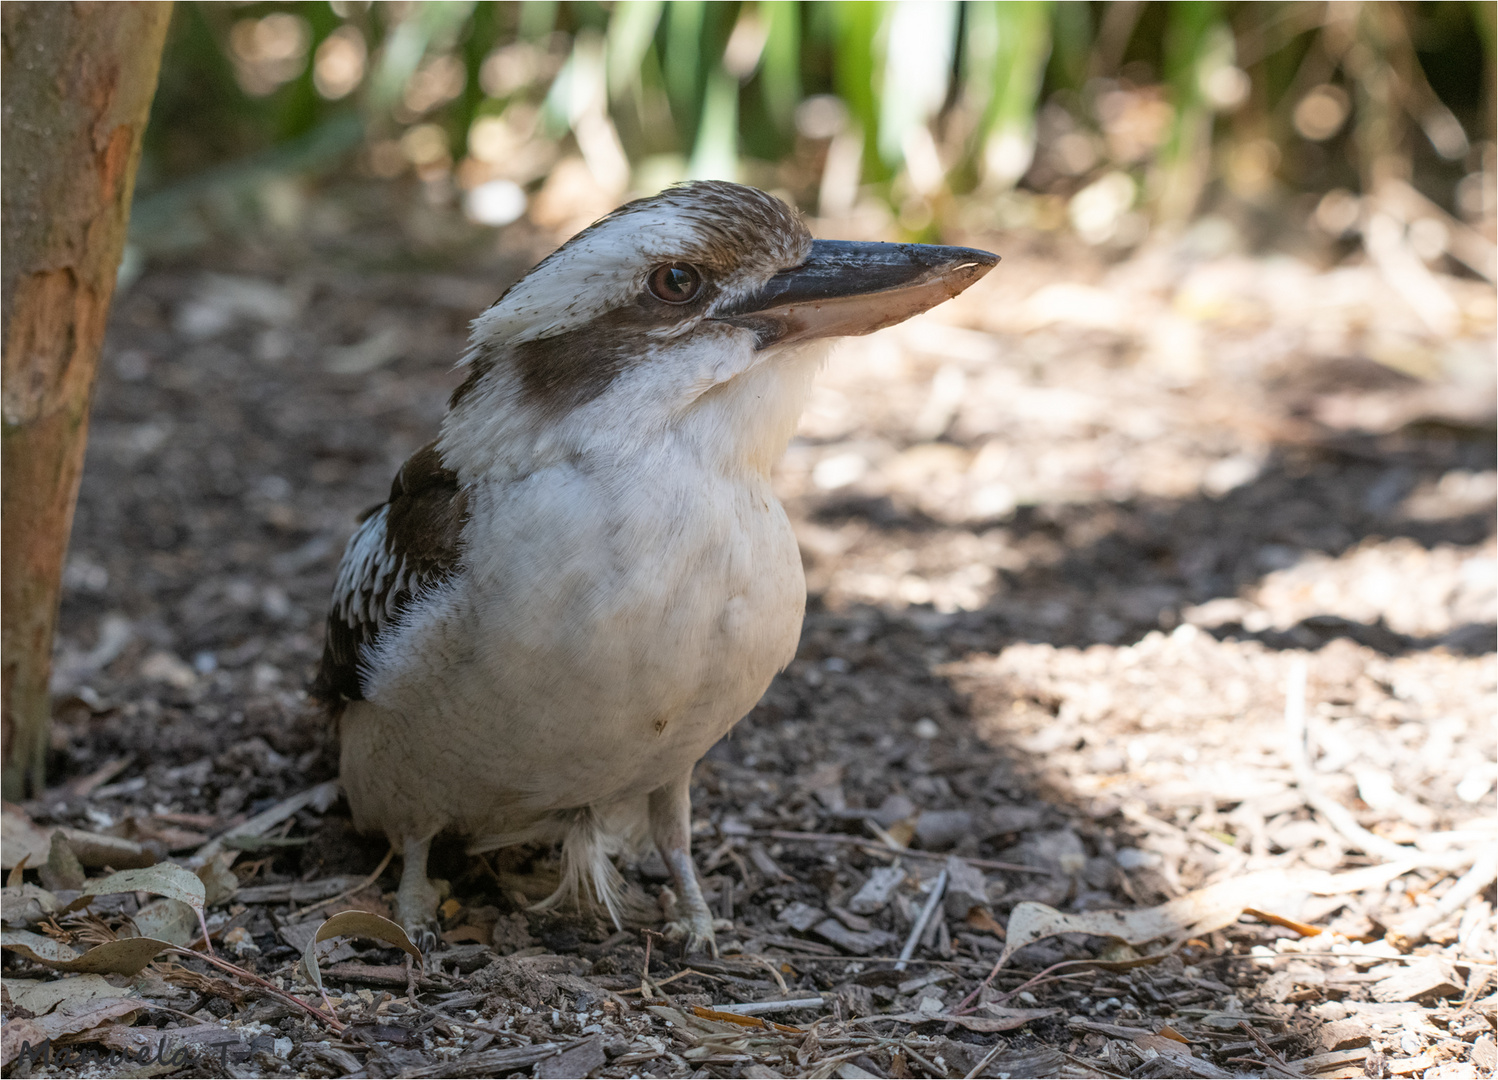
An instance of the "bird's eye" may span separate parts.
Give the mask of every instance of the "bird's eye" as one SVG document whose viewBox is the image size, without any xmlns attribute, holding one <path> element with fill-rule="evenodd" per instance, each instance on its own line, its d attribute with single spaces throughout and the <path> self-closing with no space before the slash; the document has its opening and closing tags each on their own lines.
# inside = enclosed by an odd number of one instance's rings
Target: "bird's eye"
<svg viewBox="0 0 1498 1080">
<path fill-rule="evenodd" d="M 702 277 L 694 267 L 684 263 L 669 263 L 655 268 L 649 276 L 648 285 L 650 292 L 657 298 L 668 303 L 679 304 L 687 303 L 697 296 L 702 284 Z"/>
</svg>

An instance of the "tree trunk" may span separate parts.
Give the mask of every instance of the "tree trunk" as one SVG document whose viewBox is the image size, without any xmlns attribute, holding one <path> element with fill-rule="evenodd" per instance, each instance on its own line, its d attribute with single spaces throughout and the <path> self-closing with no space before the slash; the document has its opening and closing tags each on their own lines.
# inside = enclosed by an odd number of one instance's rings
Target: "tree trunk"
<svg viewBox="0 0 1498 1080">
<path fill-rule="evenodd" d="M 62 569 L 85 448 L 92 385 L 126 230 L 135 174 L 171 8 L 169 3 L 54 3 L 9 1 L 0 6 L 0 140 L 0 338 L 3 342 L 3 491 L 0 496 L 0 604 L 3 608 L 0 674 L 3 678 L 3 793 L 8 800 L 42 789 L 50 710 L 48 685 Z"/>
</svg>

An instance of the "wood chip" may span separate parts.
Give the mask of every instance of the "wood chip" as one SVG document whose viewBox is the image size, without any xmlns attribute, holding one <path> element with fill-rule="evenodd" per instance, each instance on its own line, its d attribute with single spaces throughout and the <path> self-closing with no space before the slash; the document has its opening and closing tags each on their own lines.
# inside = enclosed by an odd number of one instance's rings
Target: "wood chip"
<svg viewBox="0 0 1498 1080">
<path fill-rule="evenodd" d="M 471 1078 L 501 1075 L 530 1067 L 580 1045 L 590 1039 L 564 1046 L 557 1043 L 546 1043 L 537 1045 L 486 1050 L 452 1060 L 403 1071 L 398 1076 L 414 1080 L 427 1080 L 431 1078 Z"/>
<path fill-rule="evenodd" d="M 1407 964 L 1389 965 L 1374 970 L 1384 976 L 1370 988 L 1372 996 L 1379 1002 L 1428 1001 L 1462 995 L 1466 984 L 1451 962 L 1440 957 L 1428 956 Z M 1392 969 L 1383 975 L 1386 967 Z"/>
<path fill-rule="evenodd" d="M 1372 1039 L 1372 1030 L 1367 1023 L 1354 1019 L 1346 1019 L 1327 1024 L 1318 1031 L 1318 1040 L 1324 1051 L 1335 1051 L 1352 1049 L 1367 1046 Z"/>
<path fill-rule="evenodd" d="M 1386 1069 L 1390 1075 L 1399 1076 L 1421 1073 L 1433 1067 L 1435 1062 L 1429 1054 L 1422 1053 L 1413 1057 L 1387 1060 Z"/>
<path fill-rule="evenodd" d="M 556 1056 L 541 1060 L 536 1067 L 536 1077 L 554 1079 L 586 1077 L 606 1063 L 602 1037 L 596 1035 L 568 1048 Z"/>
<path fill-rule="evenodd" d="M 329 898 L 364 880 L 360 877 L 342 876 L 306 882 L 292 882 L 240 888 L 235 895 L 236 901 L 247 904 L 266 903 L 270 904 L 289 903 L 301 904 Z"/>
<path fill-rule="evenodd" d="M 827 917 L 826 911 L 798 901 L 786 906 L 779 914 L 778 921 L 782 922 L 799 932 L 807 932 L 818 923 Z"/>
<path fill-rule="evenodd" d="M 826 918 L 811 929 L 813 933 L 841 949 L 855 955 L 872 955 L 887 949 L 897 940 L 893 934 L 879 930 L 860 932 L 849 929 L 836 919 Z"/>
<path fill-rule="evenodd" d="M 868 879 L 848 903 L 848 910 L 860 915 L 871 915 L 883 910 L 906 877 L 906 872 L 900 865 L 896 864 L 888 867 L 880 867 L 873 870 Z"/>
</svg>

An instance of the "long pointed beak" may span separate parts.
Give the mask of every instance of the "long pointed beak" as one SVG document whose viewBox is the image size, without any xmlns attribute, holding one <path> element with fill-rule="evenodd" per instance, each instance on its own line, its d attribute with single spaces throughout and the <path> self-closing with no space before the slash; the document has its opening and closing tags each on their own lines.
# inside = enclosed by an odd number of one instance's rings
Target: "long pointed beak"
<svg viewBox="0 0 1498 1080">
<path fill-rule="evenodd" d="M 714 314 L 714 319 L 755 330 L 759 348 L 833 336 L 866 334 L 895 324 L 958 295 L 994 267 L 1000 257 L 978 249 L 931 245 L 815 240 L 808 260 L 771 278 L 759 291 Z"/>
</svg>

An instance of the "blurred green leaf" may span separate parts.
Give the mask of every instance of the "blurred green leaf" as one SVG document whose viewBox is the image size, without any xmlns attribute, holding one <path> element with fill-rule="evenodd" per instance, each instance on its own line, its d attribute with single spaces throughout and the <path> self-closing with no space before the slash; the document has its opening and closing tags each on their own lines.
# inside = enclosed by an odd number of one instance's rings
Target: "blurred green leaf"
<svg viewBox="0 0 1498 1080">
<path fill-rule="evenodd" d="M 766 0 L 759 6 L 767 21 L 767 34 L 759 76 L 762 95 L 768 113 L 781 132 L 793 131 L 795 110 L 802 97 L 800 4 L 795 0 Z"/>
<path fill-rule="evenodd" d="M 619 98 L 630 86 L 638 84 L 641 64 L 653 41 L 664 4 L 662 0 L 635 0 L 617 5 L 607 31 L 607 61 L 610 98 Z"/>
<path fill-rule="evenodd" d="M 1050 197 L 1048 222 L 1063 220 L 1064 200 L 1111 174 L 1144 188 L 1156 219 L 1184 221 L 1204 199 L 1248 197 L 1230 179 L 1245 153 L 1262 163 L 1253 198 L 1274 201 L 1291 189 L 1365 188 L 1390 168 L 1454 209 L 1459 181 L 1469 194 L 1483 183 L 1479 156 L 1460 151 L 1490 139 L 1495 107 L 1493 3 L 1332 6 L 1300 0 L 1231 6 L 1210 0 L 1100 5 L 1033 0 L 758 2 L 542 0 L 358 5 L 311 1 L 177 5 L 145 145 L 134 233 L 163 232 L 139 251 L 192 242 L 300 197 L 276 177 L 325 170 L 365 146 L 358 160 L 383 177 L 418 171 L 431 198 L 450 198 L 505 171 L 506 163 L 466 159 L 468 134 L 478 116 L 512 116 L 529 132 L 528 107 L 545 105 L 535 137 L 550 143 L 518 182 L 540 183 L 545 165 L 579 151 L 610 190 L 625 171 L 639 184 L 690 175 L 773 175 L 807 205 L 836 188 L 831 206 L 854 206 L 860 181 L 898 205 L 904 227 L 937 235 L 955 202 L 938 196 L 1023 186 Z M 1315 140 L 1296 127 L 1295 110 L 1312 90 L 1327 85 L 1347 98 L 1350 113 L 1335 135 Z M 351 93 L 320 97 L 319 51 L 335 38 L 362 43 Z M 437 124 L 451 153 L 434 159 L 402 136 L 417 124 Z M 797 110 L 810 95 L 840 98 L 809 109 L 807 139 L 796 132 Z M 836 136 L 836 184 L 821 174 Z"/>
<path fill-rule="evenodd" d="M 426 0 L 413 8 L 411 15 L 397 23 L 385 40 L 372 74 L 369 89 L 369 105 L 378 114 L 392 108 L 401 98 L 408 82 L 435 43 L 451 46 L 474 7 L 473 0 Z"/>
<path fill-rule="evenodd" d="M 892 170 L 905 160 L 906 142 L 915 128 L 924 127 L 939 111 L 947 95 L 957 37 L 959 6 L 952 0 L 896 0 L 883 12 L 887 25 L 883 75 L 880 88 L 877 144 L 881 160 Z"/>
</svg>

